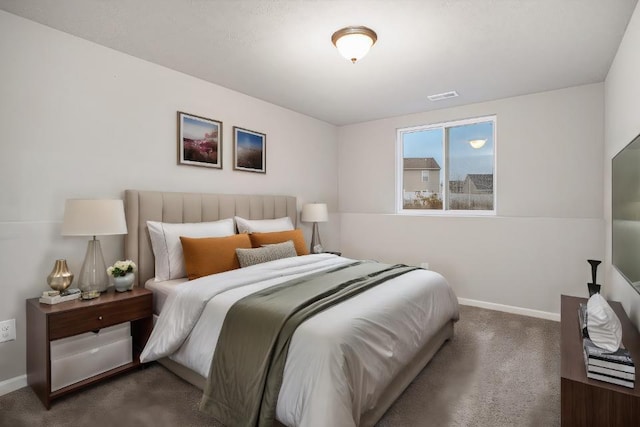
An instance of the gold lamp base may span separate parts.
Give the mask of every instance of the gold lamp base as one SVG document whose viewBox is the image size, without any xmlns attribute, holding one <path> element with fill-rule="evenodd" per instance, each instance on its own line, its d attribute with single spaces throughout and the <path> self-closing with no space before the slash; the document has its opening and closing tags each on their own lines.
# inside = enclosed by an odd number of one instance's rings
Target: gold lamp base
<svg viewBox="0 0 640 427">
<path fill-rule="evenodd" d="M 86 291 L 81 293 L 81 299 L 84 300 L 89 300 L 94 299 L 100 296 L 101 294 L 101 292 L 96 290 L 89 290 L 91 291 Z"/>
</svg>

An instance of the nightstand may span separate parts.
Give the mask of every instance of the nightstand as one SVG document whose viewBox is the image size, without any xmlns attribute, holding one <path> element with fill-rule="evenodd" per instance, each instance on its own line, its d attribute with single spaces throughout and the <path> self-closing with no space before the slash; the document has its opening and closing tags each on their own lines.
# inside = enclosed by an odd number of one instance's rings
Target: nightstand
<svg viewBox="0 0 640 427">
<path fill-rule="evenodd" d="M 47 409 L 49 409 L 53 400 L 77 390 L 118 374 L 129 371 L 140 366 L 139 357 L 153 329 L 152 304 L 152 293 L 148 290 L 135 287 L 132 291 L 118 292 L 111 290 L 92 300 L 74 300 L 53 305 L 41 304 L 37 298 L 26 300 L 27 318 L 27 381 Z M 131 361 L 53 391 L 51 380 L 52 373 L 51 352 L 51 341 L 77 336 L 90 332 L 96 332 L 104 328 L 126 323 L 130 321 L 132 357 Z"/>
</svg>

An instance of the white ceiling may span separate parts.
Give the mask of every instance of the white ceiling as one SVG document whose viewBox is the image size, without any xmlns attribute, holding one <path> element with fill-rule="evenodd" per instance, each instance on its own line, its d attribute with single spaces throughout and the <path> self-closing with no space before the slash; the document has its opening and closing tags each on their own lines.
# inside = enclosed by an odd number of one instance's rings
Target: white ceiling
<svg viewBox="0 0 640 427">
<path fill-rule="evenodd" d="M 100 44 L 334 124 L 340 125 L 603 81 L 638 0 L 360 0 L 255 0 L 251 1 L 179 0 L 0 0 L 1 9 Z M 365 25 L 377 31 L 378 42 L 364 59 L 353 65 L 338 54 L 330 40 L 333 31 L 348 25 Z M 456 89 L 460 97 L 435 103 L 427 100 L 428 95 Z"/>
</svg>

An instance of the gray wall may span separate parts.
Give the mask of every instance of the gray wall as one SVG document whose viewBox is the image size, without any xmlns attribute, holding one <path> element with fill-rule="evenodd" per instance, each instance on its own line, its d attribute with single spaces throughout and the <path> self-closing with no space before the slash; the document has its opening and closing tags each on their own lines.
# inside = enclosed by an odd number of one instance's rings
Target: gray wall
<svg viewBox="0 0 640 427">
<path fill-rule="evenodd" d="M 87 238 L 59 236 L 65 198 L 120 198 L 126 188 L 172 191 L 272 194 L 297 195 L 299 203 L 315 201 L 327 202 L 330 212 L 337 212 L 337 130 L 334 126 L 241 94 L 115 51 L 0 11 L 0 128 L 2 135 L 0 155 L 0 269 L 3 273 L 0 320 L 16 318 L 17 340 L 0 344 L 0 382 L 25 374 L 25 299 L 38 296 L 48 288 L 46 279 L 57 258 L 66 258 L 72 271 L 78 275 L 87 245 Z M 177 165 L 177 110 L 223 121 L 223 170 Z M 232 126 L 238 126 L 266 133 L 267 174 L 232 171 Z M 123 236 L 101 237 L 107 266 L 123 256 Z M 321 235 L 327 248 L 338 249 L 339 217 L 332 213 L 330 222 L 321 224 Z M 311 227 L 301 224 L 309 240 Z"/>
<path fill-rule="evenodd" d="M 604 216 L 606 223 L 606 261 L 604 266 L 606 273 L 604 292 L 607 298 L 620 301 L 636 326 L 640 328 L 640 296 L 618 272 L 611 264 L 611 238 L 612 232 L 611 209 L 611 159 L 640 133 L 640 49 L 640 6 L 636 6 L 635 11 L 628 25 L 623 39 L 605 81 L 605 153 L 603 166 L 605 170 Z"/>
<path fill-rule="evenodd" d="M 346 126 L 339 129 L 339 203 L 341 215 L 341 249 L 350 256 L 416 264 L 424 261 L 447 277 L 459 297 L 553 313 L 559 313 L 560 293 L 587 296 L 588 258 L 602 259 L 604 255 L 603 188 L 603 152 L 604 84 L 594 84 L 548 92 Z M 493 114 L 497 115 L 496 155 L 497 159 L 497 215 L 492 217 L 472 216 L 467 217 L 395 215 L 395 145 L 397 128 L 429 124 Z M 357 163 L 364 149 L 369 153 L 366 162 Z"/>
</svg>

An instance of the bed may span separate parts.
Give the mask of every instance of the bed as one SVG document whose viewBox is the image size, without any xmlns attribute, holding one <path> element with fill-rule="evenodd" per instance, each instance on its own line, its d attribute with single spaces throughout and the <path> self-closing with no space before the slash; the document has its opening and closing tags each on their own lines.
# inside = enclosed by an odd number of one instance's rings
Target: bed
<svg viewBox="0 0 640 427">
<path fill-rule="evenodd" d="M 305 426 L 324 425 L 341 426 L 373 426 L 444 343 L 453 336 L 453 326 L 458 317 L 457 299 L 443 277 L 433 271 L 417 270 L 366 291 L 305 321 L 294 333 L 284 372 L 284 378 L 277 404 L 276 425 Z M 353 262 L 347 258 L 329 254 L 317 254 L 279 260 L 188 281 L 181 279 L 159 282 L 154 279 L 154 259 L 146 222 L 184 223 L 215 221 L 236 216 L 255 220 L 288 217 L 297 225 L 297 202 L 295 197 L 287 196 L 206 194 L 126 190 L 125 207 L 128 231 L 125 241 L 125 256 L 138 264 L 137 286 L 145 286 L 154 292 L 154 309 L 159 316 L 152 337 L 144 353 L 146 360 L 156 360 L 176 374 L 202 390 L 205 385 L 208 368 L 225 313 L 236 301 L 256 289 L 291 278 Z M 204 286 L 222 286 L 230 287 L 225 291 L 218 291 L 199 302 L 203 307 L 187 314 L 173 306 L 191 307 L 184 301 L 195 301 L 202 296 Z M 169 320 L 170 312 L 184 317 L 179 321 Z M 190 289 L 196 289 L 196 299 L 186 299 Z M 337 343 L 332 334 L 346 334 Z M 178 333 L 175 324 L 181 325 Z"/>
</svg>

